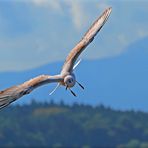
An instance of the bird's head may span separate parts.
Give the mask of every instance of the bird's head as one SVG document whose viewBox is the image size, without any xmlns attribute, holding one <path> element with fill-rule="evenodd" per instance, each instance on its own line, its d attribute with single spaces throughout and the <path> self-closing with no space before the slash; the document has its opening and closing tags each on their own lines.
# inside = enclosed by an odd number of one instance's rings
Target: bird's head
<svg viewBox="0 0 148 148">
<path fill-rule="evenodd" d="M 70 91 L 76 98 L 76 94 L 71 90 L 71 87 L 75 86 L 76 82 L 83 90 L 84 88 L 80 83 L 76 81 L 76 77 L 75 77 L 74 73 L 68 73 L 63 76 L 64 80 L 62 83 L 59 84 L 66 86 L 66 91 L 67 89 L 70 90 Z"/>
<path fill-rule="evenodd" d="M 81 60 L 79 60 L 74 66 L 72 72 L 67 72 L 64 70 L 61 72 L 62 80 L 50 94 L 50 95 L 54 93 L 59 86 L 61 85 L 66 87 L 66 90 L 70 90 L 70 91 L 75 97 L 76 95 L 71 89 L 71 87 L 74 87 L 76 83 L 83 89 L 85 88 L 77 81 L 75 76 L 73 72 L 76 67 L 80 64 Z"/>
<path fill-rule="evenodd" d="M 68 88 L 70 88 L 74 86 L 76 82 L 75 76 L 76 75 L 73 74 L 65 76 L 64 81 L 64 85 Z"/>
</svg>

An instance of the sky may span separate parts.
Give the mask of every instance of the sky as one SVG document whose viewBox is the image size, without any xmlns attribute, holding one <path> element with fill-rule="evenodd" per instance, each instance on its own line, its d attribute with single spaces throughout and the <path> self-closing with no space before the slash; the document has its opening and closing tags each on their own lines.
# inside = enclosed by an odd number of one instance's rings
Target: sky
<svg viewBox="0 0 148 148">
<path fill-rule="evenodd" d="M 108 21 L 97 36 L 93 42 L 81 56 L 82 59 L 86 59 L 93 60 L 107 58 L 113 58 L 118 56 L 124 53 L 127 47 L 134 42 L 148 36 L 148 1 L 146 0 L 74 0 L 0 0 L 0 72 L 7 71 L 20 71 L 29 69 L 41 66 L 48 63 L 55 62 L 64 61 L 66 57 L 69 52 L 76 44 L 81 39 L 83 35 L 88 29 L 95 19 L 108 7 L 112 7 L 112 13 Z"/>
</svg>

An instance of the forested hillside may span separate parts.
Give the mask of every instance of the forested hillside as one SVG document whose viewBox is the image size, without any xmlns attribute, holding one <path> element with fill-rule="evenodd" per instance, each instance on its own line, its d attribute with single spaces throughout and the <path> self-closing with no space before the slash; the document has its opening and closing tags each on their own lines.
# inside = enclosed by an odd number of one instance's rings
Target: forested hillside
<svg viewBox="0 0 148 148">
<path fill-rule="evenodd" d="M 129 147 L 141 147 L 145 148 L 148 147 L 148 113 L 129 111 L 124 112 L 122 111 L 116 111 L 109 108 L 106 108 L 102 105 L 94 108 L 90 106 L 85 105 L 81 105 L 75 104 L 71 106 L 65 105 L 62 101 L 60 104 L 56 104 L 52 101 L 49 103 L 38 103 L 33 101 L 30 105 L 16 106 L 11 106 L 7 108 L 0 111 L 0 147 L 5 146 L 26 146 L 63 147 L 82 147 L 86 148 L 93 147 Z"/>
</svg>

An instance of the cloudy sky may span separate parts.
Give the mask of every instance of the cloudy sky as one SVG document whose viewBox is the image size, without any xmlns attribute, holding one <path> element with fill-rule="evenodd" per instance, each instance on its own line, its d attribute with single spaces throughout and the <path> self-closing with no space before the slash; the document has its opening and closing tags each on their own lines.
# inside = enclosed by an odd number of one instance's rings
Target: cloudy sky
<svg viewBox="0 0 148 148">
<path fill-rule="evenodd" d="M 81 56 L 84 59 L 91 59 L 112 58 L 120 55 L 124 53 L 127 46 L 136 41 L 144 37 L 148 36 L 148 0 L 118 0 L 120 1 L 112 0 L 0 0 L 0 67 L 0 71 L 12 71 L 24 70 L 37 67 L 51 62 L 64 61 L 64 60 L 68 53 L 81 38 L 91 24 L 100 14 L 104 9 L 111 6 L 113 9 L 111 16 L 106 24 L 94 41 Z"/>
</svg>

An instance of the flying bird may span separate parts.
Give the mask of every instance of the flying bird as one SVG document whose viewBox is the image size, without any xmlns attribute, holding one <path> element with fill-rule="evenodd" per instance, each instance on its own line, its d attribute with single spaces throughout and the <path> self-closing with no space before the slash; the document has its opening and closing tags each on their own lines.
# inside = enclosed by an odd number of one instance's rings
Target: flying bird
<svg viewBox="0 0 148 148">
<path fill-rule="evenodd" d="M 19 85 L 11 87 L 2 91 L 0 91 L 0 109 L 1 109 L 7 106 L 11 103 L 25 95 L 29 94 L 30 93 L 35 89 L 43 85 L 50 83 L 58 83 L 56 88 L 49 94 L 51 95 L 59 86 L 63 86 L 68 90 L 75 96 L 77 95 L 70 89 L 75 86 L 76 82 L 83 90 L 84 88 L 76 79 L 74 72 L 75 68 L 80 64 L 81 60 L 80 60 L 76 63 L 77 60 L 79 56 L 82 52 L 94 39 L 94 38 L 106 22 L 112 10 L 111 6 L 110 8 L 106 9 L 103 13 L 92 25 L 79 42 L 71 51 L 67 57 L 60 73 L 60 74 L 52 76 L 48 75 L 41 75 L 23 83 Z"/>
</svg>

